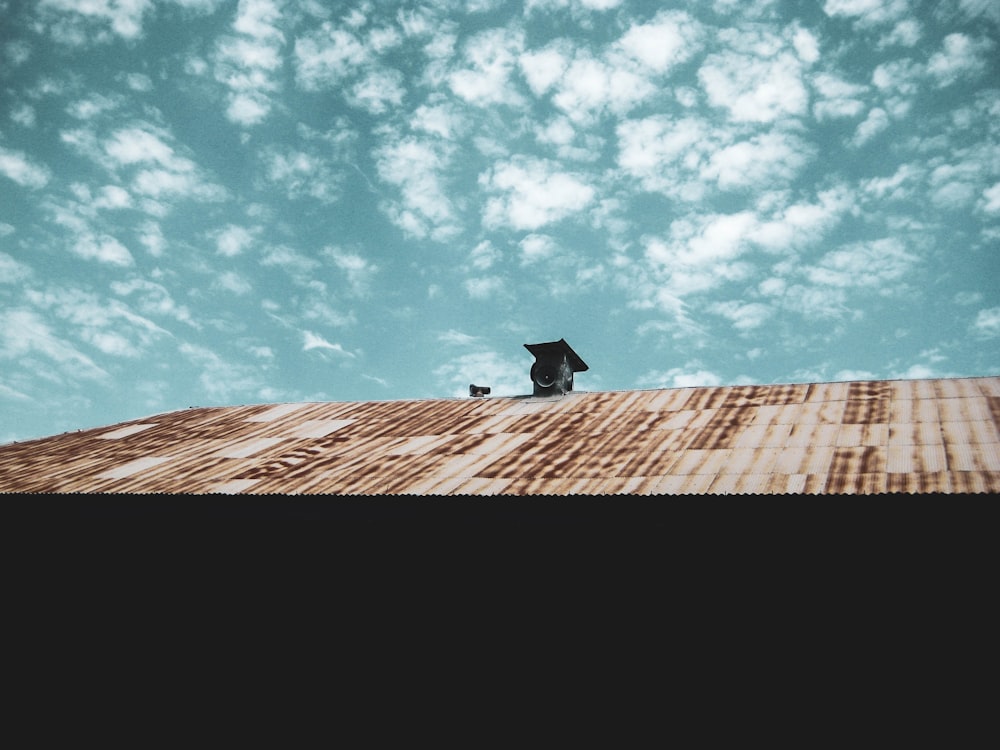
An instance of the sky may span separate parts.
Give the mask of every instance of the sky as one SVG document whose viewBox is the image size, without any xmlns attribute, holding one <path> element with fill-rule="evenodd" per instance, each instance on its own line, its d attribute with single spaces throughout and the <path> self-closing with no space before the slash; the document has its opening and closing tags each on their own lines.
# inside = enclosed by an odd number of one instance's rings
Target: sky
<svg viewBox="0 0 1000 750">
<path fill-rule="evenodd" d="M 1000 375 L 1000 4 L 994 0 L 691 0 L 685 3 L 600 0 L 369 2 L 285 0 L 0 0 L 0 443 L 46 436 L 196 406 L 289 402 L 468 397 L 470 383 L 491 386 L 493 396 L 531 394 L 530 355 L 521 345 L 565 338 L 591 369 L 577 374 L 575 388 L 589 390 Z"/>
</svg>

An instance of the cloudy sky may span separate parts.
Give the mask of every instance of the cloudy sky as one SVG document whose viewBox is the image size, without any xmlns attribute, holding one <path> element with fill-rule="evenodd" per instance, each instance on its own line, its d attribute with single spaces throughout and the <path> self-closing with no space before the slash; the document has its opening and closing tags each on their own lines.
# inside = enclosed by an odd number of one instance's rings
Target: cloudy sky
<svg viewBox="0 0 1000 750">
<path fill-rule="evenodd" d="M 467 396 L 469 382 L 492 386 L 494 396 L 531 393 L 527 344 L 565 338 L 592 368 L 575 379 L 578 390 L 1000 374 L 1000 4 L 994 0 L 690 0 L 686 3 L 595 0 L 352 2 L 289 0 L 0 0 L 0 442 L 49 435 L 191 406 L 310 400 L 357 400 Z"/>
</svg>

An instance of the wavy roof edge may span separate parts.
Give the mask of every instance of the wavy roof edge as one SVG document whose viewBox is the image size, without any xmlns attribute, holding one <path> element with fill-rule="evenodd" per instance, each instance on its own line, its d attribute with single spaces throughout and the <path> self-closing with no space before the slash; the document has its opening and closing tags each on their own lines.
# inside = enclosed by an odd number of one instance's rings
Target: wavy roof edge
<svg viewBox="0 0 1000 750">
<path fill-rule="evenodd" d="M 861 380 L 784 381 L 772 383 L 733 383 L 725 384 L 597 390 L 593 391 L 578 389 L 560 395 L 550 396 L 535 396 L 531 394 L 500 394 L 477 397 L 477 400 L 492 401 L 507 399 L 549 401 L 583 395 L 661 392 L 707 389 L 766 388 L 818 385 L 833 385 L 855 383 L 906 383 L 948 381 L 967 381 L 1000 378 L 1000 375 L 981 375 L 975 376 L 867 379 Z M 195 409 L 221 409 L 293 405 L 326 404 L 386 404 L 420 402 L 469 402 L 474 398 L 464 394 L 461 396 L 420 396 L 383 399 L 355 400 L 319 400 L 252 402 L 225 404 L 208 404 L 175 408 L 160 412 L 152 412 L 113 423 L 107 423 L 30 438 L 0 443 L 0 449 L 8 445 L 44 440 L 60 435 L 77 433 L 82 431 L 99 430 Z"/>
<path fill-rule="evenodd" d="M 870 380 L 694 386 L 603 391 L 573 391 L 564 395 L 421 398 L 368 401 L 290 401 L 246 405 L 191 407 L 0 447 L 0 492 L 279 493 L 354 495 L 546 495 L 825 494 L 1000 492 L 1000 376 Z"/>
</svg>

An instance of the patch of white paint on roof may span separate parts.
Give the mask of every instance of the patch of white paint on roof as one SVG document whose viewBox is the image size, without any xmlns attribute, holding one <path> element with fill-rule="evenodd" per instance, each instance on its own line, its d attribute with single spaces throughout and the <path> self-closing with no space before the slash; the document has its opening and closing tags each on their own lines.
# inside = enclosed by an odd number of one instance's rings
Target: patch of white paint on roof
<svg viewBox="0 0 1000 750">
<path fill-rule="evenodd" d="M 157 423 L 142 423 L 128 426 L 97 436 L 99 439 L 110 440 L 123 438 L 137 433 L 153 427 L 157 426 Z"/>
<path fill-rule="evenodd" d="M 259 481 L 259 479 L 238 479 L 218 484 L 211 488 L 210 492 L 214 493 L 231 494 L 241 493 Z"/>
<path fill-rule="evenodd" d="M 249 442 L 232 444 L 212 454 L 213 456 L 229 458 L 244 458 L 269 448 L 285 440 L 282 438 L 260 438 Z"/>
<path fill-rule="evenodd" d="M 244 421 L 248 422 L 269 422 L 273 421 L 302 408 L 308 405 L 303 403 L 290 403 L 288 404 L 280 404 L 258 415 L 249 418 Z"/>
<path fill-rule="evenodd" d="M 327 420 L 307 420 L 288 433 L 291 437 L 306 438 L 319 438 L 324 437 L 337 430 L 354 423 L 357 420 L 351 419 L 329 419 Z"/>
<path fill-rule="evenodd" d="M 144 457 L 132 461 L 97 475 L 99 479 L 120 479 L 129 477 L 170 460 L 170 457 Z"/>
</svg>

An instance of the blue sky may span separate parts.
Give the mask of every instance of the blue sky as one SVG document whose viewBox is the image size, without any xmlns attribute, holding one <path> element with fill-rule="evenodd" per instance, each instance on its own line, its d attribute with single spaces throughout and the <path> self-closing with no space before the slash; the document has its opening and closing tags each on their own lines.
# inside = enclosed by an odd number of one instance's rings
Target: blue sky
<svg viewBox="0 0 1000 750">
<path fill-rule="evenodd" d="M 565 338 L 592 368 L 576 377 L 577 390 L 999 374 L 1000 368 L 1000 4 L 993 0 L 888 0 L 641 2 L 586 0 L 337 3 L 314 0 L 0 0 L 0 442 L 43 436 L 193 406 L 312 400 L 359 400 L 467 396 L 469 382 L 492 386 L 494 396 L 531 393 L 525 344 Z"/>
</svg>

